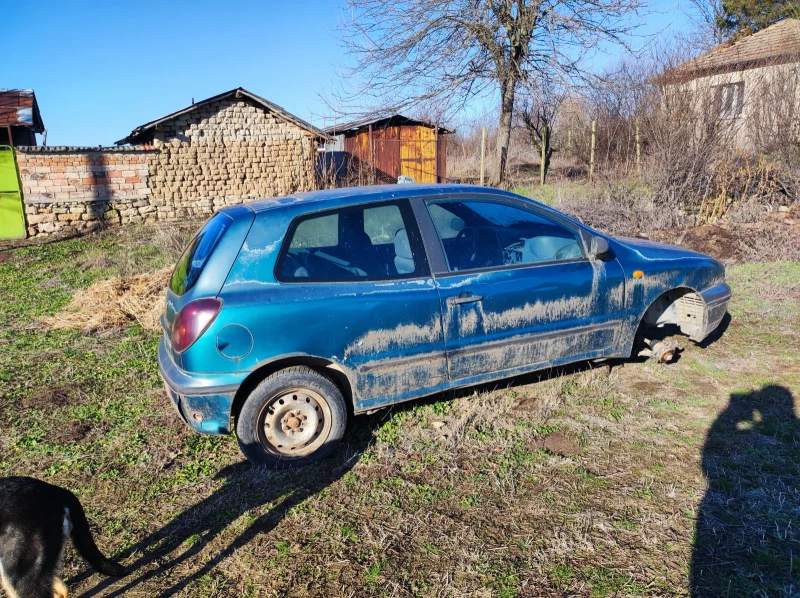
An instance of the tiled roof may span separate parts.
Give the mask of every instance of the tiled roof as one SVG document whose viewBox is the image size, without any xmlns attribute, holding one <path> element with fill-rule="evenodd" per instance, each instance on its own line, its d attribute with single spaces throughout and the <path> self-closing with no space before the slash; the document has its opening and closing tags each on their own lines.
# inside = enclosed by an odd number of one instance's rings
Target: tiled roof
<svg viewBox="0 0 800 598">
<path fill-rule="evenodd" d="M 800 61 L 800 19 L 785 19 L 752 35 L 718 45 L 700 56 L 677 67 L 667 74 L 676 77 L 694 77 L 762 66 L 766 64 Z"/>
<path fill-rule="evenodd" d="M 153 151 L 158 151 L 151 145 L 138 145 L 136 146 L 38 146 L 19 146 L 15 148 L 18 152 L 25 153 L 44 153 L 48 154 L 63 153 L 115 153 L 126 152 L 131 153 Z"/>
<path fill-rule="evenodd" d="M 44 127 L 33 89 L 0 89 L 0 127 L 13 126 L 31 127 L 36 133 L 43 133 Z"/>
<path fill-rule="evenodd" d="M 141 142 L 142 139 L 150 138 L 150 131 L 160 124 L 178 117 L 210 103 L 226 99 L 235 99 L 246 98 L 278 116 L 280 118 L 310 132 L 321 139 L 328 139 L 326 134 L 306 121 L 290 113 L 281 107 L 240 87 L 192 104 L 192 105 L 147 123 L 136 128 L 125 138 L 115 143 L 119 145 Z"/>
</svg>

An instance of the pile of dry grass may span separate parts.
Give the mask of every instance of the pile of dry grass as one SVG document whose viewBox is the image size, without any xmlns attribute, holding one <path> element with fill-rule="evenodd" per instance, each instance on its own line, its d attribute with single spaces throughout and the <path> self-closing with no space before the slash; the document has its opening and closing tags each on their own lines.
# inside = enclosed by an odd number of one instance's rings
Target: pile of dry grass
<svg viewBox="0 0 800 598">
<path fill-rule="evenodd" d="M 79 329 L 89 331 L 105 330 L 123 327 L 129 323 L 135 321 L 148 330 L 158 330 L 160 326 L 159 318 L 163 310 L 165 289 L 173 267 L 169 266 L 155 272 L 120 278 L 116 277 L 98 282 L 88 288 L 77 292 L 65 310 L 55 316 L 42 319 L 45 326 L 56 329 Z"/>
</svg>

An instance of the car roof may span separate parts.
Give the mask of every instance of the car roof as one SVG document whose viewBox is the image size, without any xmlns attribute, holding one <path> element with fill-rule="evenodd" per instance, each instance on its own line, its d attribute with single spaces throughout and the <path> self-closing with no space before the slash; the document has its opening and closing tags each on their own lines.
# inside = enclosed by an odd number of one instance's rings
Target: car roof
<svg viewBox="0 0 800 598">
<path fill-rule="evenodd" d="M 495 196 L 520 198 L 520 196 L 501 190 L 474 185 L 454 184 L 432 184 L 421 184 L 379 185 L 359 187 L 350 187 L 299 193 L 290 196 L 270 198 L 249 202 L 245 205 L 257 213 L 280 208 L 299 203 L 313 205 L 314 210 L 344 205 L 373 202 L 402 198 L 425 196 L 448 196 L 464 194 L 490 194 Z"/>
</svg>

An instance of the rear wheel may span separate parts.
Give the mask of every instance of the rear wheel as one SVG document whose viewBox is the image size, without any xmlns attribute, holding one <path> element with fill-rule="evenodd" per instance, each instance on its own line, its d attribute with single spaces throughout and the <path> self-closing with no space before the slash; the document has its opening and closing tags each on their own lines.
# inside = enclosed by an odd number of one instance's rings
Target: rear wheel
<svg viewBox="0 0 800 598">
<path fill-rule="evenodd" d="M 308 367 L 298 366 L 278 371 L 261 382 L 248 396 L 236 421 L 236 433 L 241 451 L 251 462 L 281 468 L 300 466 L 326 457 L 336 449 L 344 433 L 347 420 L 347 411 L 344 398 L 336 385 L 331 380 Z"/>
</svg>

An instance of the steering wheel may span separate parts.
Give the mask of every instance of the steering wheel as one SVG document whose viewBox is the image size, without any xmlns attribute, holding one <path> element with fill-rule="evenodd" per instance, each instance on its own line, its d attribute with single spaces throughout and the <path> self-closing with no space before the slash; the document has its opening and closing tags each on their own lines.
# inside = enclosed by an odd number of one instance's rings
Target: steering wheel
<svg viewBox="0 0 800 598">
<path fill-rule="evenodd" d="M 466 261 L 470 265 L 474 265 L 477 258 L 478 232 L 474 227 L 466 227 L 459 231 L 455 239 L 455 244 L 458 250 L 460 256 L 467 256 Z"/>
</svg>

